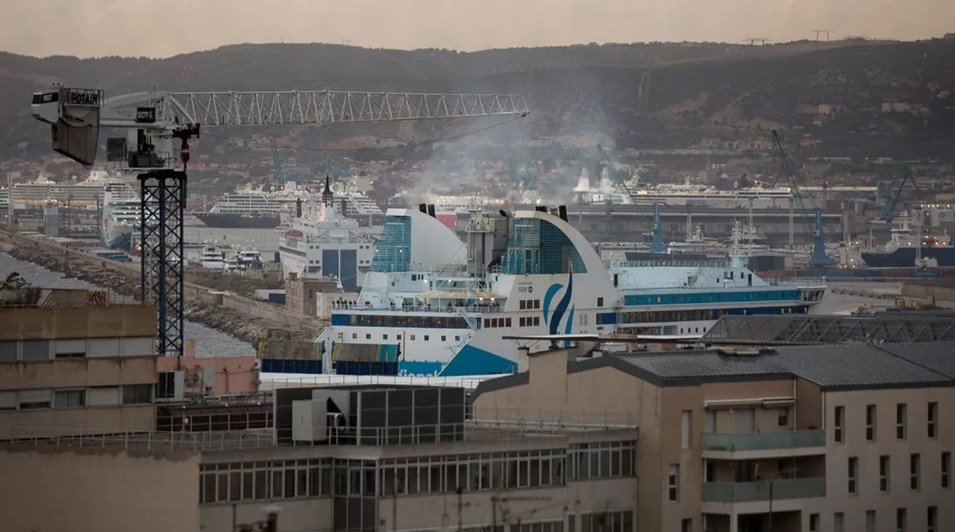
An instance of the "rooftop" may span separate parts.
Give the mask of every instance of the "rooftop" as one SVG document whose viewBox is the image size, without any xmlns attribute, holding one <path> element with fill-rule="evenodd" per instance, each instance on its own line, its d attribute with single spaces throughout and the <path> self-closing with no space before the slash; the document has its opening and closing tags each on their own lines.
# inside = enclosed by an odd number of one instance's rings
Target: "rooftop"
<svg viewBox="0 0 955 532">
<path fill-rule="evenodd" d="M 794 315 L 723 316 L 700 340 L 706 344 L 769 345 L 806 345 L 832 343 L 930 342 L 941 341 L 955 341 L 955 316 L 943 313 L 882 313 L 875 316 L 859 317 L 854 316 Z"/>
<path fill-rule="evenodd" d="M 569 362 L 568 374 L 609 366 L 661 387 L 698 385 L 703 383 L 778 380 L 799 378 L 812 382 L 826 390 L 905 388 L 955 386 L 955 341 L 881 344 L 835 344 L 803 346 L 782 346 L 771 349 L 721 349 L 609 355 Z M 527 384 L 527 372 L 482 382 L 478 385 L 475 394 Z"/>
</svg>

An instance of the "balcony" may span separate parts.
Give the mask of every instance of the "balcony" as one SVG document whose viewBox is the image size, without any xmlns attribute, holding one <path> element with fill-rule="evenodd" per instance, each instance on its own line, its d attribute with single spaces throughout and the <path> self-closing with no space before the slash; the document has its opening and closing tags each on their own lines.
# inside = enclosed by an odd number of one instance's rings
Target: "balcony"
<svg viewBox="0 0 955 532">
<path fill-rule="evenodd" d="M 703 502 L 731 504 L 762 502 L 776 502 L 800 499 L 826 497 L 826 484 L 825 477 L 807 477 L 809 478 L 781 479 L 769 481 L 741 482 L 703 482 L 701 496 Z"/>
<path fill-rule="evenodd" d="M 752 459 L 825 454 L 825 430 L 798 430 L 776 432 L 732 434 L 704 433 L 702 439 L 702 457 L 710 459 Z"/>
</svg>

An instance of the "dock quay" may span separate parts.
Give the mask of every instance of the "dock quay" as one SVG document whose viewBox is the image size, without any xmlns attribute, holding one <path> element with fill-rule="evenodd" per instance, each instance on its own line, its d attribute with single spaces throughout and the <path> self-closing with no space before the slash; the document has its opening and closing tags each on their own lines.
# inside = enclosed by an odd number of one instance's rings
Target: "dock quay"
<svg viewBox="0 0 955 532">
<path fill-rule="evenodd" d="M 327 323 L 315 317 L 291 312 L 283 307 L 215 287 L 199 284 L 187 273 L 184 289 L 186 318 L 231 335 L 257 346 L 265 339 L 278 337 L 290 339 L 307 340 L 318 334 Z M 140 297 L 140 263 L 117 262 L 62 246 L 43 237 L 0 231 L 0 250 L 15 257 L 94 284 L 116 294 L 136 299 Z"/>
</svg>

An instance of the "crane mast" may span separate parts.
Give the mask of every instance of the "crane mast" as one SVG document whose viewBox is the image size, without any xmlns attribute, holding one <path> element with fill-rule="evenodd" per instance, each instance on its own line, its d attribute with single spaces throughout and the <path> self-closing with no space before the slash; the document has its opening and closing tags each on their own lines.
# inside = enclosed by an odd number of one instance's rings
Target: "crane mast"
<svg viewBox="0 0 955 532">
<path fill-rule="evenodd" d="M 513 94 L 415 93 L 404 92 L 322 91 L 140 92 L 106 98 L 103 90 L 62 87 L 54 87 L 50 90 L 34 93 L 31 107 L 35 119 L 50 124 L 53 150 L 86 166 L 96 163 L 100 128 L 125 129 L 126 137 L 107 138 L 107 160 L 123 169 L 144 172 L 139 174 L 141 198 L 141 300 L 156 303 L 158 314 L 157 352 L 181 356 L 183 351 L 184 291 L 183 217 L 186 198 L 186 170 L 190 156 L 189 139 L 199 137 L 201 127 L 319 126 L 343 123 L 374 123 L 416 120 L 453 119 L 501 116 L 525 117 L 529 111 L 522 95 Z"/>
<path fill-rule="evenodd" d="M 781 139 L 777 131 L 773 129 L 771 133 L 773 144 L 780 157 L 784 172 L 789 182 L 792 196 L 799 210 L 804 213 L 808 210 L 801 192 L 798 178 L 793 164 L 782 144 Z M 813 247 L 809 263 L 813 267 L 820 267 L 832 265 L 834 261 L 826 255 L 823 229 L 822 210 L 817 206 L 813 206 L 815 224 L 808 224 L 808 228 L 813 236 Z"/>
</svg>

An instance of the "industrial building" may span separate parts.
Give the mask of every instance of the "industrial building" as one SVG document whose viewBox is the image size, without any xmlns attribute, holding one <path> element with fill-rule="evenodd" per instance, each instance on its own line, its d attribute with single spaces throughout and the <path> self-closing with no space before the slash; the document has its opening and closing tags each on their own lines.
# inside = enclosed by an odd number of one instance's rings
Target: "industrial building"
<svg viewBox="0 0 955 532">
<path fill-rule="evenodd" d="M 107 293 L 77 290 L 21 288 L 18 292 L 5 293 L 0 303 L 0 438 L 60 436 L 108 431 L 152 430 L 155 426 L 154 390 L 158 374 L 155 348 L 156 326 L 156 309 L 149 305 L 109 303 Z"/>
<path fill-rule="evenodd" d="M 557 419 L 566 408 L 601 412 L 615 408 L 639 427 L 640 437 L 636 443 L 637 511 L 639 531 L 778 532 L 856 531 L 860 532 L 939 531 L 955 519 L 952 497 L 951 454 L 955 447 L 955 426 L 941 422 L 955 407 L 955 342 L 790 346 L 767 350 L 680 351 L 597 357 L 590 360 L 570 360 L 564 348 L 530 356 L 529 371 L 479 384 L 474 395 L 474 416 L 492 412 L 502 416 L 513 405 Z"/>
</svg>

